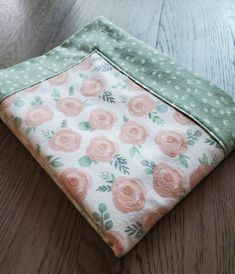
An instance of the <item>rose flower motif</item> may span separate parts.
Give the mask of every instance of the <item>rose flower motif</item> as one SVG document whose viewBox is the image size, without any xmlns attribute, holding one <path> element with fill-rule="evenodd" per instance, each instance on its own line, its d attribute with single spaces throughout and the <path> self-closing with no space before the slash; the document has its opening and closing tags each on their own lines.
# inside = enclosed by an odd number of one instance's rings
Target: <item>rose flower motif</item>
<svg viewBox="0 0 235 274">
<path fill-rule="evenodd" d="M 90 183 L 90 179 L 88 175 L 81 171 L 75 168 L 66 168 L 60 175 L 60 181 L 62 185 L 78 202 L 82 202 L 85 198 L 87 195 L 88 188 Z"/>
<path fill-rule="evenodd" d="M 140 145 L 144 143 L 148 134 L 146 129 L 143 126 L 131 121 L 129 121 L 126 123 L 121 127 L 120 138 L 123 142 L 127 144 Z"/>
<path fill-rule="evenodd" d="M 205 177 L 211 172 L 212 168 L 210 165 L 206 164 L 201 164 L 197 169 L 193 171 L 190 177 L 190 188 L 192 189 Z"/>
<path fill-rule="evenodd" d="M 123 253 L 125 249 L 124 245 L 125 243 L 123 236 L 118 232 L 114 231 L 110 231 L 105 233 L 104 239 L 112 248 L 116 256 L 121 256 Z"/>
<path fill-rule="evenodd" d="M 69 73 L 65 72 L 63 73 L 62 73 L 56 76 L 51 78 L 48 80 L 51 85 L 60 85 L 66 83 L 68 80 L 68 74 Z"/>
<path fill-rule="evenodd" d="M 98 78 L 91 77 L 91 78 L 84 80 L 81 86 L 81 90 L 80 88 L 81 93 L 85 96 L 93 96 L 97 97 L 101 95 L 105 89 L 105 83 L 100 79 L 96 79 Z"/>
<path fill-rule="evenodd" d="M 4 99 L 2 103 L 0 103 L 0 109 L 6 109 L 8 108 L 15 102 L 16 98 L 16 94 L 14 94 L 8 97 L 9 98 Z"/>
<path fill-rule="evenodd" d="M 36 84 L 38 85 L 34 85 L 24 90 L 24 92 L 29 93 L 33 92 L 39 88 L 40 84 Z"/>
<path fill-rule="evenodd" d="M 136 116 L 140 117 L 145 115 L 147 114 L 153 110 L 155 106 L 155 102 L 149 97 L 146 95 L 140 95 L 132 97 L 131 97 L 128 102 L 128 110 L 130 114 Z"/>
<path fill-rule="evenodd" d="M 127 213 L 135 211 L 139 211 L 144 207 L 145 201 L 145 191 L 144 187 L 141 182 L 139 180 L 126 177 L 119 177 L 113 182 L 112 187 L 112 193 L 114 205 L 115 205 L 117 209 L 124 213 Z"/>
<path fill-rule="evenodd" d="M 141 91 L 144 89 L 142 87 L 133 81 L 134 80 L 129 79 L 128 82 L 128 88 L 134 90 Z"/>
<path fill-rule="evenodd" d="M 58 151 L 69 152 L 73 152 L 79 149 L 80 148 L 81 136 L 76 132 L 70 129 L 61 129 L 56 132 L 54 136 L 49 139 L 49 145 L 53 150 Z"/>
<path fill-rule="evenodd" d="M 47 106 L 43 105 L 41 106 L 37 106 L 33 107 L 26 113 L 25 120 L 25 124 L 30 127 L 35 127 L 40 125 L 52 119 L 54 115 L 54 114 Z"/>
<path fill-rule="evenodd" d="M 88 57 L 79 64 L 74 67 L 76 70 L 81 71 L 90 69 L 93 65 L 93 62 L 91 57 Z"/>
<path fill-rule="evenodd" d="M 89 145 L 87 148 L 87 154 L 91 160 L 95 161 L 106 162 L 110 162 L 117 153 L 118 152 L 117 145 L 107 138 L 103 136 L 99 136 L 101 137 L 96 137 L 91 140 Z"/>
<path fill-rule="evenodd" d="M 168 209 L 164 207 L 158 207 L 147 211 L 144 216 L 143 221 L 143 225 L 145 233 L 146 232 L 150 230 L 168 211 Z"/>
<path fill-rule="evenodd" d="M 84 108 L 85 106 L 83 102 L 77 97 L 74 97 L 70 96 L 72 97 L 67 97 L 59 100 L 57 103 L 57 109 L 63 113 L 64 113 L 64 115 L 72 117 L 75 116 L 79 115 Z"/>
<path fill-rule="evenodd" d="M 153 186 L 156 192 L 161 196 L 167 198 L 179 198 L 184 192 L 184 187 L 185 179 L 183 174 L 182 171 L 176 169 L 164 163 L 159 163 L 161 164 L 156 165 L 153 171 Z"/>
<path fill-rule="evenodd" d="M 179 123 L 183 125 L 196 125 L 196 124 L 193 120 L 189 118 L 185 115 L 182 113 L 178 111 L 176 111 L 173 116 L 175 120 Z"/>
<path fill-rule="evenodd" d="M 115 117 L 113 113 L 110 112 L 100 108 L 99 108 L 92 110 L 89 116 L 89 117 L 88 121 L 91 128 L 96 129 L 101 129 L 106 130 L 112 128 L 114 122 L 116 117 Z"/>
<path fill-rule="evenodd" d="M 176 157 L 184 153 L 187 149 L 188 148 L 187 143 L 186 137 L 182 134 L 174 131 L 159 131 L 156 136 L 155 139 L 155 141 L 161 151 L 170 157 Z"/>
</svg>

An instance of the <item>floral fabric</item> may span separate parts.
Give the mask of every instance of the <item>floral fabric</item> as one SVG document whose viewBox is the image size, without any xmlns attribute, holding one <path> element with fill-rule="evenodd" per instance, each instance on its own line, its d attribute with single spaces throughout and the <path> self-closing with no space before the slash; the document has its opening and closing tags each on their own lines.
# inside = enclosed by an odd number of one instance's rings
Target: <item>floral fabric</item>
<svg viewBox="0 0 235 274">
<path fill-rule="evenodd" d="M 79 64 L 61 74 L 30 88 L 9 97 L 0 104 L 0 114 L 2 119 L 22 142 L 101 236 L 112 248 L 117 256 L 123 255 L 135 245 L 155 224 L 164 215 L 205 177 L 223 158 L 223 151 L 219 145 L 208 133 L 192 120 L 183 114 L 142 88 L 112 66 L 97 53 L 94 53 Z"/>
</svg>

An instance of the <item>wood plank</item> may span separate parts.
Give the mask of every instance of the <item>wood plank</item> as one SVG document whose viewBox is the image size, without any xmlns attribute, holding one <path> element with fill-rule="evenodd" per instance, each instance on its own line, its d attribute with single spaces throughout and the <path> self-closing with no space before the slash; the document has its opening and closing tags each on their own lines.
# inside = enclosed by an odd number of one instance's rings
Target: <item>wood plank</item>
<svg viewBox="0 0 235 274">
<path fill-rule="evenodd" d="M 182 220 L 181 226 L 174 225 L 175 229 L 171 235 L 176 245 L 171 254 L 165 240 L 164 244 L 166 253 L 159 253 L 158 262 L 160 259 L 162 267 L 160 273 L 234 273 L 235 265 L 235 255 L 234 251 L 235 243 L 235 218 L 234 213 L 235 203 L 234 178 L 235 164 L 235 151 L 196 189 L 190 194 L 174 212 L 177 216 L 178 220 Z M 198 73 L 224 89 L 230 94 L 235 96 L 235 68 L 234 64 L 235 28 L 235 1 L 221 1 L 217 0 L 203 1 L 171 0 L 164 1 L 156 47 L 160 50 L 176 59 L 179 64 L 192 67 Z M 180 262 L 177 266 L 176 258 Z"/>
<path fill-rule="evenodd" d="M 230 0 L 226 1 L 216 0 L 203 1 L 203 0 L 194 1 L 182 0 L 171 0 L 169 1 L 164 1 L 161 17 L 159 32 L 156 47 L 173 57 L 181 65 L 192 67 L 194 71 L 211 81 L 235 97 L 235 57 L 234 53 L 235 47 L 235 6 L 234 1 Z"/>
<path fill-rule="evenodd" d="M 161 1 L 157 1 L 152 0 L 145 2 L 138 0 L 134 1 L 130 0 L 115 1 L 105 0 L 101 1 L 91 0 L 83 0 L 77 1 L 71 0 L 63 1 L 57 0 L 51 1 L 43 0 L 39 2 L 26 0 L 19 1 L 15 0 L 3 0 L 0 4 L 0 68 L 7 67 L 23 61 L 30 58 L 40 55 L 63 42 L 66 39 L 98 16 L 103 15 L 136 37 L 144 41 L 150 45 L 154 46 L 156 42 L 157 32 L 161 7 Z"/>
</svg>

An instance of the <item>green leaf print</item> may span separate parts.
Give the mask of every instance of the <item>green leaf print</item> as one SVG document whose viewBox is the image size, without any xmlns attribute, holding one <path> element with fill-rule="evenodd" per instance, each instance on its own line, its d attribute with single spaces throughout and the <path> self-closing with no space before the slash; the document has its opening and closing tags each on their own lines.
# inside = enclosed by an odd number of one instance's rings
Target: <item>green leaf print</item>
<svg viewBox="0 0 235 274">
<path fill-rule="evenodd" d="M 134 236 L 136 238 L 142 238 L 144 236 L 144 232 L 143 225 L 139 222 L 134 223 L 136 224 L 130 224 L 132 225 L 128 226 L 127 227 L 124 232 L 125 232 L 130 236 Z"/>
<path fill-rule="evenodd" d="M 125 123 L 129 121 L 129 120 L 124 114 L 123 116 L 123 120 Z"/>
<path fill-rule="evenodd" d="M 41 98 L 42 97 L 37 96 L 33 99 L 35 100 L 31 102 L 31 105 L 34 106 L 38 106 L 43 104 L 43 102 Z"/>
<path fill-rule="evenodd" d="M 71 95 L 69 96 L 74 95 L 74 86 L 70 86 L 68 92 L 68 94 Z"/>
<path fill-rule="evenodd" d="M 58 101 L 60 99 L 60 95 L 58 90 L 54 89 L 52 93 L 51 94 L 51 95 L 54 100 L 54 101 Z"/>
<path fill-rule="evenodd" d="M 128 97 L 123 95 L 119 95 L 120 99 L 121 99 L 121 103 L 126 103 L 128 98 Z"/>
<path fill-rule="evenodd" d="M 130 150 L 129 154 L 130 154 L 131 157 L 135 156 L 136 154 L 140 154 L 140 151 L 138 147 L 137 146 L 133 146 Z"/>
<path fill-rule="evenodd" d="M 199 162 L 202 164 L 204 164 L 208 165 L 209 163 L 209 161 L 208 156 L 204 153 L 203 152 L 203 157 L 201 158 L 199 158 Z"/>
<path fill-rule="evenodd" d="M 98 210 L 100 212 L 93 212 L 92 215 L 93 219 L 101 225 L 101 230 L 104 231 L 112 229 L 113 225 L 112 219 L 111 221 L 110 219 L 110 215 L 107 211 L 107 207 L 106 204 L 102 203 L 100 205 L 99 203 Z"/>
<path fill-rule="evenodd" d="M 111 184 L 115 181 L 115 177 L 113 173 L 107 172 L 102 172 L 100 176 L 104 181 L 107 184 Z M 109 185 L 103 185 L 99 186 L 96 190 L 96 191 L 105 192 L 110 192 L 111 190 L 111 186 Z"/>
<path fill-rule="evenodd" d="M 189 129 L 188 131 L 187 129 L 187 136 L 188 142 L 187 140 L 188 145 L 194 145 L 195 143 L 202 134 L 201 130 L 196 130 L 194 133 L 193 130 Z"/>
<path fill-rule="evenodd" d="M 159 124 L 157 125 L 162 125 L 163 123 L 163 119 L 159 117 L 158 113 L 154 111 L 149 113 L 148 114 L 149 118 L 155 123 Z"/>
<path fill-rule="evenodd" d="M 64 119 L 61 123 L 61 127 L 64 128 L 66 128 L 68 126 L 68 122 L 67 119 Z"/>
<path fill-rule="evenodd" d="M 52 138 L 55 133 L 53 132 L 55 131 L 49 130 L 42 130 L 42 136 L 48 139 Z"/>
<path fill-rule="evenodd" d="M 188 168 L 189 164 L 188 166 L 188 161 L 187 160 L 191 159 L 187 156 L 182 154 L 179 156 L 179 160 L 182 165 L 186 168 Z"/>
<path fill-rule="evenodd" d="M 100 98 L 104 101 L 113 104 L 111 103 L 116 103 L 115 99 L 112 94 L 112 93 L 108 91 L 104 91 L 102 95 L 98 97 Z"/>
<path fill-rule="evenodd" d="M 94 69 L 94 71 L 98 71 L 103 72 L 111 71 L 112 70 L 112 66 L 111 66 L 108 64 L 101 64 L 103 65 L 96 66 Z"/>
<path fill-rule="evenodd" d="M 86 167 L 91 165 L 93 161 L 93 160 L 90 159 L 88 155 L 86 155 L 84 156 L 79 159 L 79 163 L 82 167 Z"/>
<path fill-rule="evenodd" d="M 96 191 L 103 192 L 110 192 L 111 190 L 111 186 L 107 185 L 101 185 L 103 186 L 99 186 L 96 190 Z"/>
<path fill-rule="evenodd" d="M 80 78 L 84 79 L 88 78 L 88 76 L 84 74 L 80 73 L 79 74 Z"/>
<path fill-rule="evenodd" d="M 79 125 L 78 124 L 80 130 L 86 131 L 90 130 L 88 131 L 92 131 L 95 130 L 91 128 L 89 122 L 80 122 Z"/>
<path fill-rule="evenodd" d="M 19 128 L 22 124 L 22 119 L 19 117 L 14 117 L 14 122 L 17 128 Z"/>
<path fill-rule="evenodd" d="M 210 145 L 210 146 L 214 146 L 220 150 L 222 149 L 222 148 L 219 143 L 218 143 L 214 140 L 207 138 L 209 139 L 207 139 L 203 142 L 206 143 Z"/>
<path fill-rule="evenodd" d="M 156 165 L 153 161 L 142 160 L 141 163 L 145 168 L 145 172 L 147 175 L 151 175 L 152 174 L 154 169 Z"/>
<path fill-rule="evenodd" d="M 115 177 L 113 173 L 107 172 L 102 172 L 100 176 L 106 183 L 113 183 L 115 181 Z"/>
<path fill-rule="evenodd" d="M 60 159 L 59 157 L 55 157 L 51 155 L 47 156 L 48 163 L 55 168 L 58 168 L 63 166 L 63 163 L 59 161 Z"/>
<path fill-rule="evenodd" d="M 112 164 L 115 168 L 116 169 L 125 174 L 129 174 L 129 167 L 127 165 L 127 160 L 123 157 L 118 154 L 117 154 L 111 162 L 111 166 Z"/>
<path fill-rule="evenodd" d="M 14 103 L 15 106 L 17 107 L 21 107 L 25 104 L 23 100 L 18 98 L 17 98 L 15 102 Z"/>
</svg>

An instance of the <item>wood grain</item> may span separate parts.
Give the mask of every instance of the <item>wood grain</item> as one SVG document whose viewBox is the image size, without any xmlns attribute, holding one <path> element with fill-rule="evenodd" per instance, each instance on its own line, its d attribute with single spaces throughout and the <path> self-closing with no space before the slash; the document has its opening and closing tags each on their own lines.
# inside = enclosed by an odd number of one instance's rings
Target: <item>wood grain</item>
<svg viewBox="0 0 235 274">
<path fill-rule="evenodd" d="M 132 251 L 122 258 L 115 258 L 111 251 L 36 162 L 5 126 L 0 122 L 0 274 L 37 274 L 57 273 L 68 274 L 72 273 L 87 274 L 189 274 L 211 274 L 231 274 L 235 272 L 235 173 L 235 153 L 233 153 L 210 174 L 206 179 L 166 216 L 158 224 Z M 0 67 L 6 67 L 35 56 L 39 55 L 60 43 L 98 15 L 103 15 L 136 37 L 174 57 L 180 64 L 190 66 L 199 73 L 225 89 L 231 94 L 235 91 L 234 56 L 235 14 L 235 1 L 210 0 L 206 1 L 174 0 L 163 1 L 119 0 L 112 1 L 87 0 L 82 1 L 62 0 L 58 1 L 2 0 L 0 4 Z"/>
</svg>

